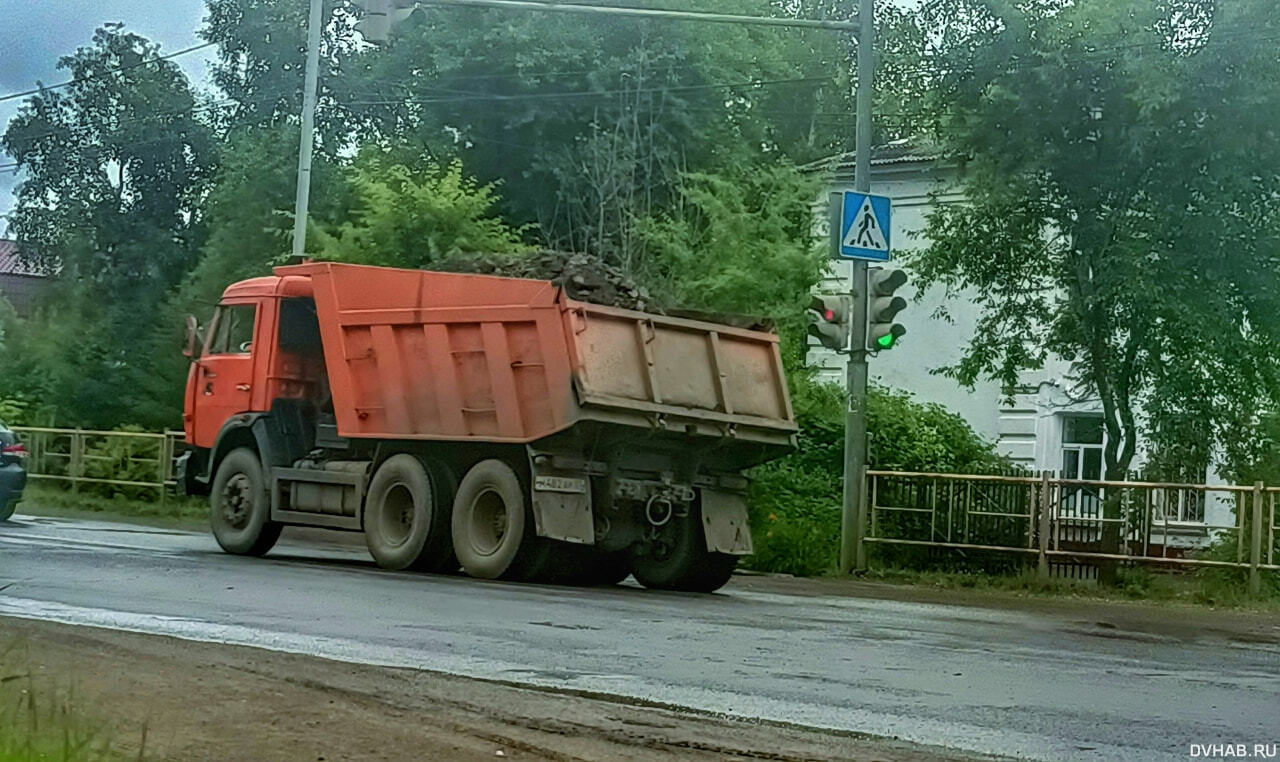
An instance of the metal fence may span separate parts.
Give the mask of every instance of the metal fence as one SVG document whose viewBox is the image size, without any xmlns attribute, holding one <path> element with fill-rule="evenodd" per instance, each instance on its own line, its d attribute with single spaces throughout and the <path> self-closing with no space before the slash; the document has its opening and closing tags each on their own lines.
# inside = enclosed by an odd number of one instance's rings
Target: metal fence
<svg viewBox="0 0 1280 762">
<path fill-rule="evenodd" d="M 990 552 L 1010 556 L 1035 557 L 1040 575 L 1049 577 L 1053 565 L 1111 562 L 1177 566 L 1216 566 L 1249 570 L 1251 588 L 1260 586 L 1259 570 L 1280 570 L 1277 560 L 1278 535 L 1275 520 L 1280 489 L 1259 483 L 1252 486 L 1093 481 L 1037 476 L 962 475 L 870 470 L 866 474 L 866 501 L 859 540 L 864 543 Z M 1230 558 L 1206 558 L 1196 552 L 1211 544 L 1230 548 Z"/>
<path fill-rule="evenodd" d="M 165 499 L 170 487 L 174 486 L 174 460 L 184 447 L 184 433 L 180 431 L 162 433 L 22 427 L 12 427 L 20 435 L 28 452 L 27 467 L 29 479 L 65 483 L 75 492 L 85 485 L 100 485 L 107 488 L 131 488 L 141 490 L 155 490 L 161 500 Z"/>
</svg>

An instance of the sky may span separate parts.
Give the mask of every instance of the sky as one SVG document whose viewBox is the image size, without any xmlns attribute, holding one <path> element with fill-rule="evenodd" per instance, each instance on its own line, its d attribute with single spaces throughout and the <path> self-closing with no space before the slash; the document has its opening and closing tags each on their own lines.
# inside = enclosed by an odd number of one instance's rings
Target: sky
<svg viewBox="0 0 1280 762">
<path fill-rule="evenodd" d="M 204 16 L 204 0 L 0 0 L 0 96 L 33 88 L 39 80 L 47 85 L 65 81 L 69 74 L 55 67 L 59 58 L 90 42 L 95 29 L 107 22 L 123 22 L 127 28 L 160 44 L 162 55 L 201 43 L 197 33 Z M 208 64 L 212 56 L 212 48 L 175 58 L 196 85 L 207 85 Z M 21 179 L 8 170 L 0 170 L 0 216 L 13 209 L 15 182 Z M 0 102 L 0 133 L 18 111 L 22 100 Z M 9 163 L 9 157 L 0 155 L 0 164 Z"/>
</svg>

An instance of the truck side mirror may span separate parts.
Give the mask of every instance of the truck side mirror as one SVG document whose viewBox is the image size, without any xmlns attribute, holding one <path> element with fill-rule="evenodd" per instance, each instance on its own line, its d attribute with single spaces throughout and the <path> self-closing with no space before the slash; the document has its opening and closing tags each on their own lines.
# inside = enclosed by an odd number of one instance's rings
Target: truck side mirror
<svg viewBox="0 0 1280 762">
<path fill-rule="evenodd" d="M 188 315 L 186 319 L 186 344 L 183 351 L 184 356 L 190 358 L 194 358 L 198 356 L 202 347 L 203 341 L 200 335 L 198 322 L 195 316 Z"/>
</svg>

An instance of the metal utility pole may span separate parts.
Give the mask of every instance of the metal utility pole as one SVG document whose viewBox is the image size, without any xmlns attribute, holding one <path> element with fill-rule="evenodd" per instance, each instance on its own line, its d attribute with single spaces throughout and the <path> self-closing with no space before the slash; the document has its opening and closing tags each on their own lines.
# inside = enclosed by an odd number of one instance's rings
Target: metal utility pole
<svg viewBox="0 0 1280 762">
<path fill-rule="evenodd" d="M 300 258 L 304 254 L 308 213 L 314 130 L 314 121 L 317 99 L 318 72 L 323 0 L 311 0 L 310 7 L 306 64 L 304 82 L 303 102 L 295 210 L 295 220 L 293 238 L 293 255 Z"/>
<path fill-rule="evenodd" d="M 867 461 L 867 411 L 868 355 L 866 347 L 867 321 L 867 261 L 855 259 L 851 264 L 851 295 L 854 303 L 851 350 L 847 370 L 847 388 L 849 399 L 845 436 L 844 477 L 840 571 L 848 574 L 852 569 L 866 569 L 864 534 L 866 522 L 865 511 L 865 472 Z M 861 193 L 870 193 L 873 88 L 874 84 L 874 0 L 859 0 L 857 43 L 857 74 L 854 190 Z"/>
</svg>

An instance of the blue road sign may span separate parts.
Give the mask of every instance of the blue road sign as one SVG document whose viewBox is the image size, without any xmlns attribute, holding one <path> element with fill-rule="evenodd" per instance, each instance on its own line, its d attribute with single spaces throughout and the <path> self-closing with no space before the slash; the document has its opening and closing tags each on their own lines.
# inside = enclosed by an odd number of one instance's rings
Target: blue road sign
<svg viewBox="0 0 1280 762">
<path fill-rule="evenodd" d="M 859 259 L 877 261 L 889 261 L 891 257 L 890 235 L 891 211 L 891 200 L 887 197 L 847 191 L 843 195 L 840 244 L 838 248 L 838 256 L 843 259 Z"/>
</svg>

